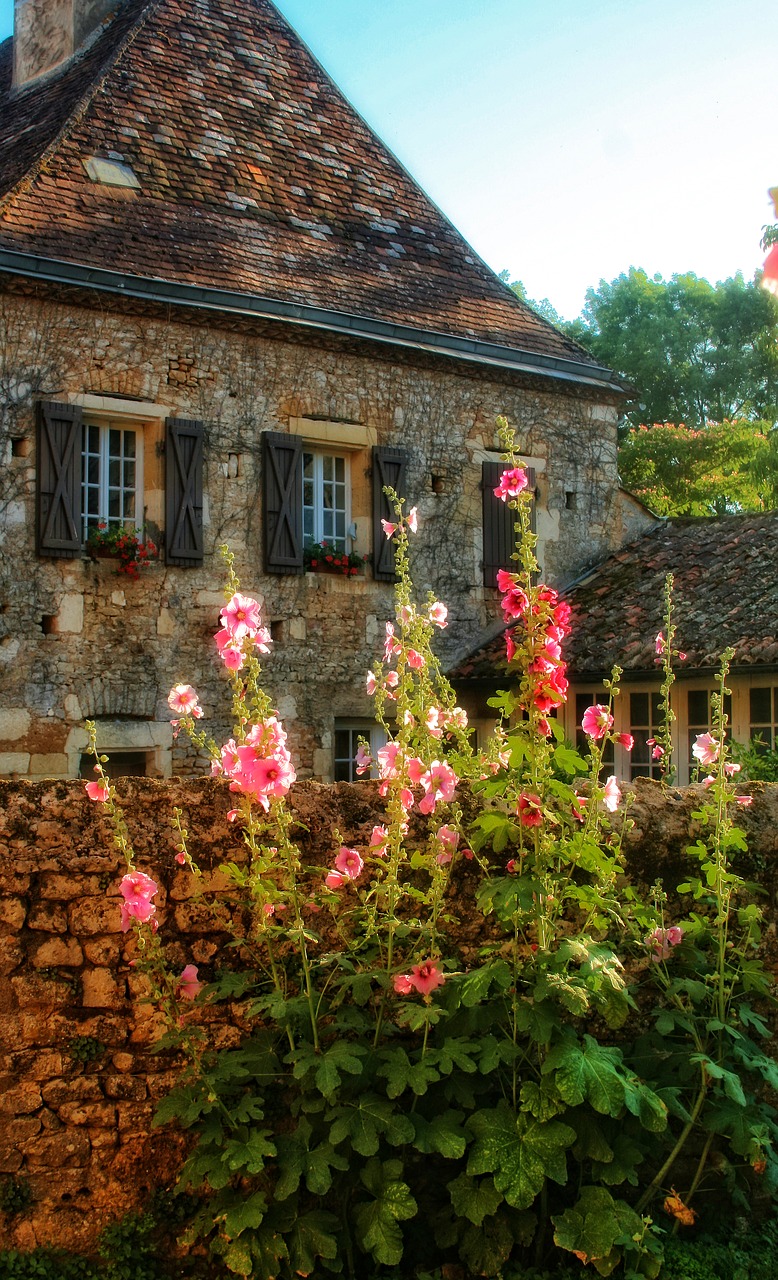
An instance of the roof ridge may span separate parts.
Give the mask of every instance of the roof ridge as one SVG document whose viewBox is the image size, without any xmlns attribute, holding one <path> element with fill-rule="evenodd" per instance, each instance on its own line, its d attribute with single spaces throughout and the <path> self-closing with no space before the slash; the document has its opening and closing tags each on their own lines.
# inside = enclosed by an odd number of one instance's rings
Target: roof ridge
<svg viewBox="0 0 778 1280">
<path fill-rule="evenodd" d="M 63 124 L 14 186 L 0 198 L 0 214 L 12 208 L 14 202 L 27 192 L 45 169 L 46 164 L 83 118 L 100 89 L 120 58 L 132 44 L 148 18 L 164 0 L 141 0 L 139 13 L 115 48 L 107 53 L 105 60 L 101 62 L 92 80 L 67 116 Z M 120 6 L 98 37 L 98 42 L 107 36 L 113 23 L 119 18 Z M 62 70 L 72 64 L 72 58 L 63 65 Z M 84 54 L 88 51 L 88 45 L 80 51 Z"/>
</svg>

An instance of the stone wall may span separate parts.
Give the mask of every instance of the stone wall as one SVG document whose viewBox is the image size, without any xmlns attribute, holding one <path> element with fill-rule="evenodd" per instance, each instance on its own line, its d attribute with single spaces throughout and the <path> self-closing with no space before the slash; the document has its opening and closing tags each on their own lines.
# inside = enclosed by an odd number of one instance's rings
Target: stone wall
<svg viewBox="0 0 778 1280">
<path fill-rule="evenodd" d="M 224 574 L 217 547 L 229 542 L 244 589 L 261 598 L 277 644 L 266 666 L 269 688 L 287 725 L 302 776 L 331 777 L 334 720 L 372 718 L 363 676 L 382 648 L 384 620 L 391 615 L 392 585 L 374 581 L 370 572 L 348 579 L 319 574 L 265 576 L 262 556 L 261 447 L 263 430 L 320 433 L 325 426 L 410 453 L 406 496 L 418 506 L 422 523 L 412 551 L 419 592 L 431 590 L 450 607 L 450 627 L 438 637 L 443 661 L 455 661 L 500 622 L 499 595 L 482 585 L 481 462 L 499 448 L 494 419 L 504 413 L 516 429 L 521 450 L 537 471 L 539 548 L 547 579 L 560 584 L 637 534 L 649 521 L 618 489 L 616 465 L 616 403 L 600 392 L 420 354 L 415 360 L 387 348 L 326 345 L 324 337 L 301 340 L 225 328 L 33 298 L 0 293 L 0 742 L 0 776 L 75 776 L 84 742 L 83 717 L 101 716 L 101 748 L 145 751 L 156 774 L 191 773 L 193 761 L 184 742 L 172 743 L 164 699 L 172 684 L 183 679 L 197 686 L 216 737 L 227 731 L 225 690 L 212 650 Z M 43 559 L 35 556 L 35 407 L 38 400 L 80 399 L 144 424 L 145 514 L 152 536 L 164 532 L 162 433 L 166 414 L 205 423 L 205 561 L 202 568 L 186 569 L 155 563 L 136 582 L 117 576 L 114 563 L 87 559 Z M 359 551 L 370 553 L 369 446 L 350 451 Z"/>
<path fill-rule="evenodd" d="M 141 1206 L 155 1187 L 171 1185 L 183 1151 L 180 1140 L 171 1130 L 150 1130 L 154 1105 L 176 1078 L 175 1062 L 150 1051 L 161 1027 L 152 1006 L 143 1004 L 144 980 L 131 967 L 136 953 L 133 935 L 119 932 L 119 883 L 122 872 L 102 810 L 87 799 L 80 783 L 0 782 L 0 1174 L 26 1177 L 34 1198 L 29 1210 L 13 1217 L 0 1215 L 0 1247 L 30 1248 L 51 1243 L 82 1252 L 93 1246 L 103 1224 Z M 227 852 L 241 849 L 240 834 L 224 820 L 232 798 L 223 783 L 212 781 L 164 783 L 127 778 L 119 783 L 139 864 L 158 881 L 160 931 L 171 966 L 195 962 L 206 979 L 224 935 L 214 918 L 192 901 L 189 874 L 177 867 L 170 820 L 174 805 L 183 808 L 193 856 L 204 871 L 206 892 L 225 902 L 225 888 L 217 868 Z M 685 875 L 683 850 L 695 826 L 690 813 L 700 802 L 699 788 L 663 793 L 660 785 L 640 778 L 630 812 L 635 825 L 625 844 L 631 876 L 651 883 L 660 875 L 671 888 Z M 356 847 L 366 846 L 383 804 L 373 783 L 320 785 L 310 781 L 294 788 L 291 802 L 302 824 L 303 862 L 324 864 L 330 857 L 335 826 Z M 775 914 L 778 883 L 778 787 L 753 784 L 754 806 L 738 815 L 749 839 L 748 874 L 759 879 L 766 891 L 768 963 L 776 959 Z M 458 940 L 466 955 L 469 937 L 475 954 L 482 938 L 475 915 L 469 920 L 467 906 L 477 875 L 473 864 L 462 863 L 456 905 L 462 922 Z M 211 1026 L 218 1043 L 234 1043 L 239 1032 L 223 1017 Z"/>
</svg>

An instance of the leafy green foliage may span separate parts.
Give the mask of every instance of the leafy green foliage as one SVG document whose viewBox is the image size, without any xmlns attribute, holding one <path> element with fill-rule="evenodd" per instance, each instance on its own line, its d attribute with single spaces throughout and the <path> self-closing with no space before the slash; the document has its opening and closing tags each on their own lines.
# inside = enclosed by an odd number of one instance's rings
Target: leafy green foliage
<svg viewBox="0 0 778 1280">
<path fill-rule="evenodd" d="M 0 1181 L 0 1211 L 10 1215 L 23 1212 L 33 1201 L 32 1188 L 26 1178 L 6 1174 Z"/>
</svg>

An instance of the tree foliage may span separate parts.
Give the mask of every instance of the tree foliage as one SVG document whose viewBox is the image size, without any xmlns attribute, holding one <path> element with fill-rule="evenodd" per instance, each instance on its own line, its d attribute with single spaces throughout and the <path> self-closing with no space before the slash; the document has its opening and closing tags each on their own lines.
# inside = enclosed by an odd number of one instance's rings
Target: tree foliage
<svg viewBox="0 0 778 1280">
<path fill-rule="evenodd" d="M 633 268 L 610 283 L 602 281 L 597 289 L 589 289 L 581 318 L 564 327 L 567 334 L 583 344 L 600 363 L 613 369 L 635 387 L 635 400 L 627 418 L 633 428 L 652 423 L 674 423 L 696 428 L 738 419 L 761 419 L 773 426 L 778 423 L 778 303 L 755 282 L 746 283 L 740 274 L 715 286 L 691 273 L 672 276 L 669 281 Z"/>
<path fill-rule="evenodd" d="M 704 516 L 768 509 L 776 506 L 776 477 L 778 473 L 777 433 L 764 421 L 740 419 L 710 424 L 703 428 L 665 423 L 630 428 L 619 449 L 619 469 L 623 485 L 659 516 Z"/>
</svg>

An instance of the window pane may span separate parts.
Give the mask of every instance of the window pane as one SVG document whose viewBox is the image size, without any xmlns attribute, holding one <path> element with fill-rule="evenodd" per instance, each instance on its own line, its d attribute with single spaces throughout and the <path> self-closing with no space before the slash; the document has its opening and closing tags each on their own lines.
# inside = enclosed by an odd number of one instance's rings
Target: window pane
<svg viewBox="0 0 778 1280">
<path fill-rule="evenodd" d="M 690 725 L 707 727 L 709 719 L 709 695 L 707 690 L 690 690 L 688 694 L 688 721 Z"/>
<path fill-rule="evenodd" d="M 630 721 L 633 726 L 649 727 L 649 697 L 648 693 L 630 693 Z"/>
<path fill-rule="evenodd" d="M 752 726 L 770 724 L 772 717 L 772 705 L 771 690 L 768 686 L 761 688 L 751 688 L 750 693 L 750 720 Z"/>
</svg>

